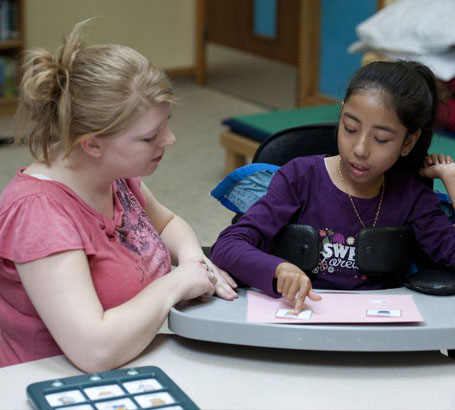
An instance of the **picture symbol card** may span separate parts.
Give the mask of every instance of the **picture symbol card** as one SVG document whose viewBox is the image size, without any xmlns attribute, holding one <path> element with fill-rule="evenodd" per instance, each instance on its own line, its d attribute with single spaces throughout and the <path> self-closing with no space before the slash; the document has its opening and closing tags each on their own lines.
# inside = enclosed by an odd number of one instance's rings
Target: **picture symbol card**
<svg viewBox="0 0 455 410">
<path fill-rule="evenodd" d="M 298 314 L 297 315 L 294 309 L 285 309 L 281 308 L 276 311 L 276 317 L 279 318 L 297 319 L 308 320 L 311 318 L 312 312 L 311 310 L 304 310 Z"/>
<path fill-rule="evenodd" d="M 366 315 L 368 316 L 383 317 L 390 317 L 397 318 L 401 317 L 401 310 L 399 309 L 367 309 L 366 311 Z"/>
</svg>

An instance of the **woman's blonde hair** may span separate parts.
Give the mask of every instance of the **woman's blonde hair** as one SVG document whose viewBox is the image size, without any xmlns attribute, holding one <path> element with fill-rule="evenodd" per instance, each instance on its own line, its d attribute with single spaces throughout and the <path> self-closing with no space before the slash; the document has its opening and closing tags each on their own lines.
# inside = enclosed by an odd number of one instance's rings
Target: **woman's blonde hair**
<svg viewBox="0 0 455 410">
<path fill-rule="evenodd" d="M 152 105 L 173 100 L 171 84 L 162 70 L 152 64 L 138 52 L 128 47 L 120 45 L 100 45 L 88 46 L 81 39 L 81 28 L 88 20 L 75 25 L 73 29 L 54 56 L 42 49 L 27 51 L 24 56 L 23 74 L 19 90 L 19 99 L 15 122 L 15 142 L 27 142 L 33 156 L 49 164 L 52 145 L 59 141 L 67 156 L 80 140 L 92 135 L 109 135 L 117 132 L 130 124 Z"/>
</svg>

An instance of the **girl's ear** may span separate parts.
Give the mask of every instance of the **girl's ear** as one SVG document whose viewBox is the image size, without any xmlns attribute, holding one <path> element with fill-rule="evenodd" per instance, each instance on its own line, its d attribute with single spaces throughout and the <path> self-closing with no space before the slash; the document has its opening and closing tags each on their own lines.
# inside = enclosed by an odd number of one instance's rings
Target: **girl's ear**
<svg viewBox="0 0 455 410">
<path fill-rule="evenodd" d="M 90 136 L 89 138 L 83 139 L 80 143 L 80 145 L 83 151 L 88 155 L 96 158 L 100 158 L 102 155 L 102 147 L 99 140 L 96 136 Z"/>
<path fill-rule="evenodd" d="M 403 144 L 400 155 L 404 157 L 408 155 L 412 150 L 417 142 L 421 134 L 421 129 L 418 129 L 417 131 L 411 134 L 407 135 Z"/>
</svg>

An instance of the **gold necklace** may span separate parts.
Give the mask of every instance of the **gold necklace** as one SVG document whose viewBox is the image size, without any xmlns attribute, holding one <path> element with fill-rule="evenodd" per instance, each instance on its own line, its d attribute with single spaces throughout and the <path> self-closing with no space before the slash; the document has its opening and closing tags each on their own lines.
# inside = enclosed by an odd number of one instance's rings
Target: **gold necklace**
<svg viewBox="0 0 455 410">
<path fill-rule="evenodd" d="M 341 157 L 340 155 L 337 165 L 338 172 L 343 185 L 347 194 L 349 198 L 356 215 L 361 224 L 363 228 L 365 228 L 365 224 L 361 218 L 352 198 L 349 192 L 341 171 L 340 162 L 341 164 Z M 382 183 L 381 195 L 378 207 L 372 227 L 376 225 L 380 212 L 384 195 L 385 187 L 385 178 L 383 174 Z"/>
</svg>

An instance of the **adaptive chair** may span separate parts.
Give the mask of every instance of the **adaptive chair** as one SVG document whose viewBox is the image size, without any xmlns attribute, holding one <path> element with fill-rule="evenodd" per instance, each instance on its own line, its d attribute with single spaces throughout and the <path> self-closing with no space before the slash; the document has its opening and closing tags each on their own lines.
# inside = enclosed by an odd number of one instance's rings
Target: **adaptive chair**
<svg viewBox="0 0 455 410">
<path fill-rule="evenodd" d="M 302 326 L 245 323 L 247 305 L 245 289 L 239 289 L 239 298 L 232 303 L 216 298 L 207 305 L 188 303 L 178 305 L 171 310 L 169 317 L 169 328 L 179 335 L 195 339 L 237 344 L 311 350 L 368 351 L 407 351 L 447 349 L 450 356 L 455 358 L 455 316 L 450 313 L 455 300 L 455 272 L 429 263 L 416 248 L 412 228 L 408 226 L 393 227 L 372 227 L 361 229 L 356 240 L 356 261 L 360 271 L 385 279 L 396 286 L 394 293 L 412 294 L 425 322 L 416 326 L 374 325 L 369 326 L 335 325 L 326 326 L 308 325 Z M 314 124 L 286 129 L 271 136 L 260 145 L 252 160 L 253 164 L 264 163 L 282 166 L 294 157 L 321 154 L 334 155 L 338 153 L 336 140 L 337 124 Z M 269 251 L 295 264 L 307 273 L 311 272 L 319 261 L 320 243 L 319 234 L 313 227 L 291 223 L 278 234 Z M 417 264 L 418 272 L 407 276 L 412 261 Z M 435 295 L 445 295 L 445 297 L 434 300 Z M 235 215 L 234 222 L 242 215 Z M 383 290 L 387 294 L 393 291 Z"/>
<path fill-rule="evenodd" d="M 359 233 L 356 240 L 356 262 L 361 272 L 368 272 L 370 276 L 387 278 L 392 286 L 401 286 L 405 284 L 409 288 L 419 292 L 437 295 L 455 295 L 455 273 L 431 263 L 418 249 L 415 243 L 412 229 L 409 225 L 393 227 L 370 227 L 362 229 Z M 330 156 L 338 154 L 337 143 L 337 123 L 306 125 L 283 130 L 266 139 L 258 148 L 252 160 L 253 163 L 266 163 L 280 166 L 297 157 L 322 154 L 326 154 Z M 270 252 L 295 264 L 308 273 L 314 269 L 319 261 L 320 237 L 314 228 L 291 223 L 279 233 Z M 418 271 L 404 278 L 409 271 L 412 261 L 416 264 Z M 423 179 L 424 183 L 432 188 L 434 182 L 429 179 Z M 234 219 L 238 220 L 239 214 Z"/>
</svg>

